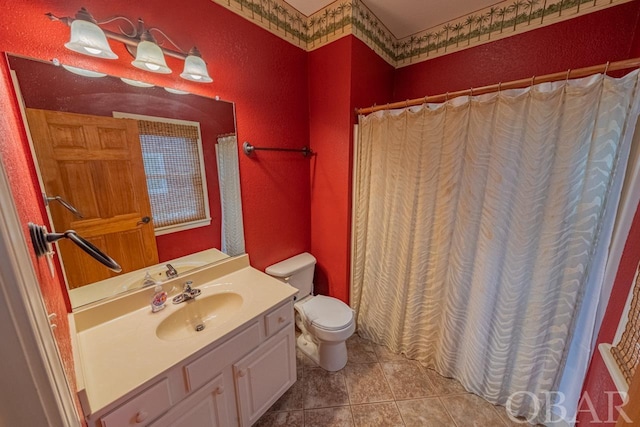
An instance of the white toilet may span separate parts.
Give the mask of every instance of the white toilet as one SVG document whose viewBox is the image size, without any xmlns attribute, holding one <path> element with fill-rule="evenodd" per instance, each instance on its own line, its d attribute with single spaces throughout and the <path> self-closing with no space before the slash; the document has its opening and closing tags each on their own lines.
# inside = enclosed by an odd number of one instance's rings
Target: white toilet
<svg viewBox="0 0 640 427">
<path fill-rule="evenodd" d="M 310 253 L 303 253 L 265 268 L 266 273 L 283 281 L 298 289 L 297 299 L 294 305 L 296 312 L 296 324 L 302 333 L 297 340 L 297 347 L 321 367 L 328 371 L 336 371 L 341 369 L 347 364 L 347 351 L 345 341 L 352 335 L 355 330 L 354 312 L 347 304 L 335 298 L 318 295 L 313 297 L 313 279 L 316 260 Z"/>
</svg>

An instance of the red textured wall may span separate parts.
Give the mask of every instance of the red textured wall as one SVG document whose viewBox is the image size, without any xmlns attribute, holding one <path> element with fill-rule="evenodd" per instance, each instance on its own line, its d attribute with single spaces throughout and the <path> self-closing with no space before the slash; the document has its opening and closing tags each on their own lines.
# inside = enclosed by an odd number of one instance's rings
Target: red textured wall
<svg viewBox="0 0 640 427">
<path fill-rule="evenodd" d="M 309 87 L 310 135 L 312 146 L 317 153 L 312 160 L 311 177 L 311 252 L 317 259 L 315 283 L 315 292 L 332 296 L 348 302 L 349 296 L 351 185 L 354 108 L 361 103 L 386 102 L 391 98 L 394 69 L 359 40 L 350 35 L 309 53 Z"/>
<path fill-rule="evenodd" d="M 313 157 L 311 167 L 311 252 L 317 259 L 315 283 L 315 293 L 330 295 L 348 302 L 347 264 L 349 255 L 348 222 L 350 205 L 349 194 L 351 121 L 349 112 L 351 85 L 351 59 L 352 37 L 348 36 L 309 53 L 309 121 L 311 145 L 317 154 Z"/>
<path fill-rule="evenodd" d="M 69 305 L 67 296 L 59 274 L 54 278 L 50 276 L 47 263 L 43 258 L 37 259 L 31 246 L 27 224 L 31 222 L 38 224 L 47 224 L 46 215 L 43 209 L 38 203 L 34 202 L 40 198 L 38 190 L 32 185 L 32 181 L 36 176 L 30 157 L 29 148 L 10 78 L 8 64 L 3 56 L 0 60 L 0 101 L 3 107 L 0 117 L 0 160 L 9 180 L 16 203 L 16 207 L 23 229 L 47 312 L 58 314 L 56 321 L 57 327 L 53 329 L 65 371 L 68 377 L 71 387 L 75 391 L 75 378 L 73 374 L 73 357 L 71 347 L 69 326 L 66 320 L 67 309 Z M 78 400 L 75 405 L 80 408 Z"/>
<path fill-rule="evenodd" d="M 236 103 L 239 142 L 247 140 L 258 146 L 302 147 L 309 144 L 307 74 L 307 53 L 208 0 L 190 0 L 188 4 L 166 0 L 160 0 L 152 3 L 117 0 L 106 2 L 97 0 L 73 1 L 34 0 L 27 2 L 2 1 L 3 12 L 0 16 L 0 51 L 48 60 L 57 57 L 64 63 L 129 78 L 149 81 L 158 85 L 184 89 L 210 97 L 218 96 Z M 297 253 L 310 250 L 309 177 L 309 160 L 293 154 L 267 154 L 260 152 L 252 160 L 240 154 L 243 212 L 247 249 L 253 265 L 259 269 Z M 165 76 L 140 71 L 130 65 L 131 58 L 122 45 L 112 42 L 113 49 L 121 58 L 115 61 L 100 60 L 75 54 L 63 48 L 69 33 L 68 27 L 56 22 L 50 22 L 44 15 L 47 11 L 61 16 L 73 15 L 80 6 L 85 6 L 99 20 L 119 13 L 133 20 L 142 16 L 148 25 L 159 27 L 184 49 L 197 45 L 208 65 L 209 71 L 214 80 L 212 84 L 200 85 L 177 78 L 183 62 L 169 57 L 167 63 L 174 71 L 173 75 Z M 2 92 L 3 103 L 1 147 L 5 164 L 16 165 L 7 168 L 16 195 L 20 194 L 19 202 L 24 221 L 44 222 L 39 206 L 40 198 L 33 191 L 34 174 L 25 163 L 29 153 L 24 150 L 24 133 L 19 116 L 11 102 L 3 100 L 10 87 L 3 70 Z M 57 311 L 61 324 L 66 311 L 64 298 L 58 283 L 49 284 L 43 276 L 41 286 L 51 311 Z M 69 335 L 65 328 L 58 328 L 57 337 L 69 378 L 73 379 Z"/>
<path fill-rule="evenodd" d="M 158 85 L 184 89 L 207 96 L 216 96 L 236 102 L 239 142 L 247 140 L 258 146 L 301 147 L 308 144 L 307 56 L 305 52 L 208 0 L 191 0 L 188 7 L 166 0 L 154 2 L 153 7 L 143 3 L 120 0 L 108 2 L 93 0 L 60 3 L 50 0 L 37 0 L 29 2 L 12 2 L 0 17 L 0 50 L 43 59 L 59 58 L 62 62 L 119 76 L 149 81 Z M 240 170 L 243 187 L 242 196 L 247 250 L 251 255 L 252 264 L 261 269 L 274 262 L 310 248 L 309 183 L 309 161 L 298 156 L 278 153 L 273 155 L 260 152 L 252 159 L 240 155 Z M 82 56 L 62 48 L 70 33 L 64 25 L 49 21 L 43 14 L 50 11 L 60 16 L 73 15 L 80 6 L 84 6 L 98 19 L 121 13 L 131 19 L 143 17 L 148 25 L 159 27 L 186 50 L 196 43 L 215 82 L 205 85 L 187 82 L 177 77 L 183 62 L 167 57 L 168 64 L 175 72 L 168 76 L 142 72 L 130 65 L 131 58 L 120 43 L 111 42 L 112 48 L 121 58 L 115 61 L 101 60 Z"/>
<path fill-rule="evenodd" d="M 107 2 L 96 0 L 58 2 L 51 0 L 34 0 L 29 2 L 4 2 L 4 13 L 0 17 L 0 50 L 45 59 L 56 57 L 69 64 L 153 83 L 231 100 L 236 103 L 239 142 L 247 140 L 258 146 L 276 146 L 298 148 L 310 144 L 318 154 L 310 160 L 294 153 L 258 152 L 252 159 L 240 154 L 246 246 L 254 266 L 261 269 L 272 263 L 303 251 L 311 251 L 318 259 L 317 291 L 348 300 L 349 253 L 353 108 L 388 102 L 392 98 L 399 100 L 461 89 L 628 57 L 631 51 L 638 53 L 638 34 L 632 39 L 637 24 L 640 2 L 634 2 L 394 71 L 358 39 L 349 36 L 308 54 L 208 0 L 191 0 L 188 5 L 162 0 L 153 3 L 118 0 Z M 81 6 L 86 6 L 98 19 L 121 13 L 133 19 L 141 15 L 149 25 L 160 27 L 185 49 L 196 43 L 208 64 L 215 83 L 206 86 L 185 82 L 173 76 L 150 75 L 129 66 L 130 59 L 122 46 L 112 42 L 113 50 L 122 58 L 116 61 L 96 60 L 67 51 L 61 46 L 68 39 L 68 30 L 62 24 L 48 21 L 42 14 L 49 11 L 59 15 L 73 14 Z M 6 137 L 0 143 L 4 158 L 17 165 L 25 163 L 24 136 L 14 106 L 10 105 L 0 121 L 0 129 Z M 11 182 L 21 194 L 21 207 L 29 218 L 43 220 L 38 197 L 33 191 L 22 193 L 33 173 L 26 167 L 10 167 Z M 60 311 L 64 300 L 56 284 L 50 286 L 45 283 L 42 290 Z M 69 360 L 68 335 L 59 338 L 64 360 Z M 167 63 L 175 70 L 181 69 L 181 61 L 169 58 Z M 8 92 L 5 75 L 0 91 Z"/>
<path fill-rule="evenodd" d="M 636 22 L 637 22 L 634 33 L 633 41 L 631 49 L 630 57 L 634 58 L 636 57 L 640 57 L 640 12 L 638 12 L 637 18 Z"/>
<path fill-rule="evenodd" d="M 633 35 L 636 28 L 640 11 L 640 1 L 634 1 L 552 25 L 447 55 L 396 70 L 394 100 L 398 101 L 460 90 L 551 73 L 629 58 L 633 43 Z"/>
<path fill-rule="evenodd" d="M 600 331 L 598 335 L 597 344 L 604 343 L 611 343 L 615 336 L 626 301 L 632 286 L 637 266 L 640 261 L 640 215 L 640 205 L 636 212 L 624 249 L 610 298 Z M 616 391 L 615 385 L 608 372 L 600 353 L 596 351 L 591 361 L 583 391 L 593 403 L 598 416 L 594 416 L 586 403 L 580 409 L 577 426 L 612 426 L 616 424 L 602 422 L 609 418 L 609 404 L 607 392 L 611 393 Z"/>
</svg>

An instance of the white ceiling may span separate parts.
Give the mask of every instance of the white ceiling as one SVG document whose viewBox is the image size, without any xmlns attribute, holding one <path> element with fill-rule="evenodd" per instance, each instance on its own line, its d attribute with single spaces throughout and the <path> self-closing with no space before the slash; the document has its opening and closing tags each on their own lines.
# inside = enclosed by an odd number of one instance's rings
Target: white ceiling
<svg viewBox="0 0 640 427">
<path fill-rule="evenodd" d="M 336 0 L 284 0 L 289 4 L 303 14 L 309 16 L 317 11 L 334 2 Z"/>
<path fill-rule="evenodd" d="M 461 16 L 469 14 L 497 3 L 500 0 L 362 0 L 365 4 L 385 25 L 398 39 L 447 22 Z M 308 16 L 334 2 L 336 0 L 284 0 L 305 15 Z"/>
</svg>

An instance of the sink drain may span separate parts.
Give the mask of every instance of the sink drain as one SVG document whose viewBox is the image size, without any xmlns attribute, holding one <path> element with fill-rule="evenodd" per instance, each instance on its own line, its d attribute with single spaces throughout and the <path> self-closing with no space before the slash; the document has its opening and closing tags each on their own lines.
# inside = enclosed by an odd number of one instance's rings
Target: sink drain
<svg viewBox="0 0 640 427">
<path fill-rule="evenodd" d="M 195 331 L 198 332 L 199 332 L 205 329 L 205 325 L 203 324 L 199 324 L 195 327 Z"/>
</svg>

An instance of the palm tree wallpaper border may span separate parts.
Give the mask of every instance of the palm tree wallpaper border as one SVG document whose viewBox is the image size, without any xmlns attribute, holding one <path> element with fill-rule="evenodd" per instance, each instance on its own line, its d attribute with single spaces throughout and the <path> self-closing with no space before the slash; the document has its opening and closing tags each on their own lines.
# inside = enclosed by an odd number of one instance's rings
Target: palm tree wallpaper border
<svg viewBox="0 0 640 427">
<path fill-rule="evenodd" d="M 401 39 L 395 37 L 361 0 L 338 0 L 310 16 L 303 15 L 283 0 L 212 0 L 293 44 L 309 51 L 316 49 L 349 34 L 359 38 L 390 64 L 398 68 L 538 28 L 634 0 L 507 0 Z"/>
</svg>

